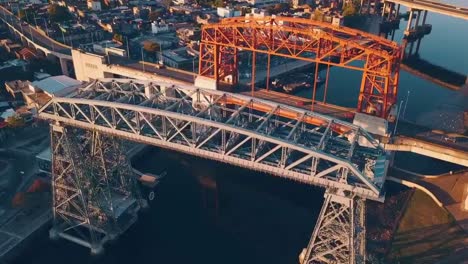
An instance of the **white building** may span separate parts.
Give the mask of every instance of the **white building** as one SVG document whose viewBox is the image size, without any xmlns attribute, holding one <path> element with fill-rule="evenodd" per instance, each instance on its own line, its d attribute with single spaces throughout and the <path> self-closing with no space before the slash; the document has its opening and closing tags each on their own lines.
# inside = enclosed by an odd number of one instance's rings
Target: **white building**
<svg viewBox="0 0 468 264">
<path fill-rule="evenodd" d="M 242 15 L 240 14 L 242 14 L 240 10 L 235 10 L 229 7 L 218 7 L 217 9 L 217 13 L 219 17 L 227 18 L 232 17 L 237 17 Z"/>
<path fill-rule="evenodd" d="M 344 20 L 343 16 L 334 16 L 332 19 L 332 25 L 337 26 L 339 27 L 344 25 Z"/>
<path fill-rule="evenodd" d="M 246 18 L 248 16 L 253 16 L 254 18 L 259 17 L 263 17 L 268 16 L 268 12 L 265 10 L 254 8 L 252 8 L 250 14 L 246 14 Z"/>
<path fill-rule="evenodd" d="M 176 5 L 187 5 L 191 3 L 191 0 L 172 0 L 172 2 Z"/>
<path fill-rule="evenodd" d="M 117 48 L 121 46 L 122 45 L 118 43 L 111 40 L 106 40 L 104 41 L 93 43 L 93 51 L 97 53 L 103 54 L 107 54 L 107 49 L 110 48 Z"/>
<path fill-rule="evenodd" d="M 255 6 L 259 7 L 263 7 L 277 4 L 281 3 L 285 3 L 287 1 L 283 0 L 247 0 L 248 3 Z"/>
<path fill-rule="evenodd" d="M 152 33 L 155 34 L 169 32 L 170 30 L 169 25 L 167 24 L 155 21 L 151 23 L 151 25 Z"/>
<path fill-rule="evenodd" d="M 94 11 L 101 11 L 102 7 L 101 9 L 101 3 L 100 1 L 92 0 L 88 0 L 87 5 L 88 5 L 88 9 L 90 9 Z"/>
<path fill-rule="evenodd" d="M 39 81 L 35 81 L 29 84 L 30 91 L 34 93 L 43 92 L 51 97 L 58 96 L 65 96 L 76 90 L 77 88 L 81 86 L 81 82 L 77 80 L 64 75 L 56 76 L 49 77 Z"/>
</svg>

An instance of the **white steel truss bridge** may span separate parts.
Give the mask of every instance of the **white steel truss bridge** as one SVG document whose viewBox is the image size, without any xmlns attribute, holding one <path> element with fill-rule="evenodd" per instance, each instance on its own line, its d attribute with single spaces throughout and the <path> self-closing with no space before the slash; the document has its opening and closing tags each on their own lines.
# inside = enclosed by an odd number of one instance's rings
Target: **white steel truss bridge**
<svg viewBox="0 0 468 264">
<path fill-rule="evenodd" d="M 74 166 L 74 173 L 63 174 L 63 158 L 67 152 L 69 163 L 77 163 L 79 153 L 97 153 L 102 165 L 117 160 L 106 158 L 112 151 L 102 151 L 102 142 L 126 140 L 148 144 L 255 170 L 326 188 L 325 203 L 307 248 L 301 253 L 302 263 L 362 263 L 365 259 L 365 199 L 382 201 L 384 194 L 383 188 L 388 160 L 386 153 L 375 139 L 361 128 L 349 123 L 305 110 L 247 96 L 168 83 L 123 79 L 101 79 L 89 83 L 68 97 L 55 97 L 39 110 L 39 117 L 51 123 L 51 143 L 53 151 L 52 171 L 54 184 L 54 216 L 57 221 L 53 226 L 63 225 L 58 229 L 61 233 L 83 222 L 88 229 L 97 230 L 96 226 L 102 226 L 103 219 L 115 219 L 115 210 L 109 210 L 109 203 L 99 208 L 104 216 L 96 220 L 82 212 L 96 210 L 94 206 L 85 206 L 93 203 L 91 196 L 84 197 L 82 189 L 89 189 L 90 184 L 83 185 L 84 180 L 76 182 L 75 178 L 83 178 L 85 166 Z M 77 133 L 86 143 L 73 143 L 71 139 L 61 141 L 70 143 L 60 151 L 58 138 L 76 137 Z M 75 205 L 64 206 L 72 195 L 82 196 L 82 207 Z M 105 169 L 94 170 L 94 174 L 106 174 L 106 176 L 93 177 L 109 181 L 110 173 L 106 173 Z M 97 239 L 89 240 L 87 245 L 92 248 Z M 113 172 L 124 180 L 121 172 Z M 106 188 L 98 188 L 98 192 Z M 99 230 L 104 233 L 111 231 Z"/>
</svg>

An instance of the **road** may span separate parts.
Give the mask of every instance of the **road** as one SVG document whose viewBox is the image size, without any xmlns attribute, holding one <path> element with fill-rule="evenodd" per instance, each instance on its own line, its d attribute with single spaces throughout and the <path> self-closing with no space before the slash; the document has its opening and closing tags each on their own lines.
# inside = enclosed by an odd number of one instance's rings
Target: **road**
<svg viewBox="0 0 468 264">
<path fill-rule="evenodd" d="M 425 10 L 446 15 L 463 19 L 468 20 L 468 8 L 464 7 L 456 6 L 448 4 L 435 0 L 430 0 L 432 1 L 426 0 L 387 0 L 385 1 L 398 4 L 419 10 Z"/>
<path fill-rule="evenodd" d="M 196 74 L 191 72 L 168 67 L 158 68 L 157 64 L 147 62 L 143 63 L 140 61 L 133 60 L 126 57 L 114 56 L 110 55 L 107 59 L 108 59 L 108 64 L 113 65 L 130 68 L 138 71 L 154 73 L 154 74 L 189 83 L 193 84 L 195 80 Z"/>
<path fill-rule="evenodd" d="M 10 176 L 11 182 L 7 195 L 3 196 L 3 200 L 0 204 L 0 262 L 6 258 L 11 257 L 21 249 L 20 245 L 23 240 L 27 239 L 30 235 L 43 226 L 51 219 L 50 193 L 34 193 L 29 196 L 29 204 L 26 202 L 20 206 L 12 207 L 10 202 L 17 192 L 25 192 L 36 178 L 37 165 L 35 161 L 35 155 L 49 144 L 48 135 L 49 131 L 47 126 L 41 126 L 39 127 L 25 127 L 17 130 L 0 149 L 0 160 L 3 159 L 14 167 L 10 175 L 2 175 L 4 178 Z"/>
<path fill-rule="evenodd" d="M 397 135 L 403 135 L 403 136 L 415 138 L 420 140 L 454 149 L 468 152 L 468 138 L 464 137 L 453 137 L 448 134 L 442 134 L 425 127 L 412 123 L 400 120 L 398 127 L 398 131 Z"/>
<path fill-rule="evenodd" d="M 123 66 L 145 72 L 149 72 L 162 76 L 172 78 L 190 83 L 194 83 L 194 82 L 196 75 L 194 74 L 190 74 L 190 72 L 179 71 L 167 67 L 159 69 L 153 64 L 145 63 L 143 66 L 143 63 L 137 62 L 132 62 L 128 63 L 123 65 Z"/>
<path fill-rule="evenodd" d="M 22 24 L 20 20 L 8 10 L 4 7 L 0 5 L 0 18 L 12 25 L 19 31 L 23 33 L 27 37 L 37 44 L 51 51 L 67 55 L 71 55 L 71 48 L 48 37 L 48 36 L 44 35 L 40 32 L 34 27 L 28 24 Z"/>
</svg>

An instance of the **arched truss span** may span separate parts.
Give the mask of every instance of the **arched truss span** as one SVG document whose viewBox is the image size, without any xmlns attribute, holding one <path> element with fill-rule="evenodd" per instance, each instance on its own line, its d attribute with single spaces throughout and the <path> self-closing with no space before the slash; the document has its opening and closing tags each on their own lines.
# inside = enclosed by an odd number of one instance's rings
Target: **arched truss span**
<svg viewBox="0 0 468 264">
<path fill-rule="evenodd" d="M 228 82 L 232 84 L 237 84 L 238 78 L 238 51 L 244 50 L 291 58 L 363 71 L 362 79 L 358 104 L 358 111 L 370 113 L 382 117 L 387 117 L 392 106 L 396 102 L 399 77 L 400 58 L 402 50 L 397 43 L 363 32 L 343 27 L 337 27 L 330 24 L 304 19 L 285 17 L 235 17 L 221 20 L 220 23 L 203 26 L 200 49 L 199 70 L 200 75 L 214 79 L 218 82 Z"/>
<path fill-rule="evenodd" d="M 39 117 L 51 121 L 64 125 L 74 126 L 135 141 L 175 150 L 198 156 L 269 173 L 307 183 L 322 186 L 335 188 L 366 198 L 378 200 L 382 197 L 381 193 L 385 175 L 383 168 L 386 162 L 385 153 L 371 136 L 357 126 L 311 112 L 246 96 L 210 90 L 197 89 L 192 86 L 176 86 L 166 83 L 123 80 L 95 80 L 72 97 L 55 97 L 39 110 Z"/>
</svg>

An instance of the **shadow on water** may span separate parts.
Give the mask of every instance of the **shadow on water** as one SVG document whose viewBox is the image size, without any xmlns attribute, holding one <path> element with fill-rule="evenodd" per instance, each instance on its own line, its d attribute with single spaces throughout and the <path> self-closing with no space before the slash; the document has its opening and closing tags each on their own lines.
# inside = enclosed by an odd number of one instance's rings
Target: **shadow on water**
<svg viewBox="0 0 468 264">
<path fill-rule="evenodd" d="M 467 76 L 465 75 L 430 62 L 422 58 L 418 55 L 413 55 L 403 60 L 403 63 L 409 67 L 424 74 L 425 74 L 450 85 L 460 87 L 464 85 L 467 80 Z"/>
<path fill-rule="evenodd" d="M 136 168 L 144 172 L 159 173 L 167 170 L 167 175 L 158 187 L 156 197 L 149 211 L 141 214 L 137 223 L 114 243 L 107 246 L 105 254 L 96 259 L 89 256 L 90 251 L 65 241 L 50 242 L 45 234 L 35 241 L 41 247 L 32 247 L 19 258 L 15 263 L 110 263 L 274 263 L 297 263 L 300 251 L 308 242 L 323 202 L 323 190 L 281 178 L 165 150 L 149 147 L 134 162 Z M 205 207 L 202 197 L 204 191 L 199 181 L 200 177 L 217 181 L 209 186 L 216 186 L 219 206 L 217 217 L 212 217 L 215 213 L 212 207 Z"/>
<path fill-rule="evenodd" d="M 468 248 L 466 248 L 466 233 L 461 230 L 455 223 L 450 222 L 445 224 L 433 225 L 409 230 L 402 232 L 396 236 L 393 242 L 394 251 L 390 260 L 400 263 L 465 263 L 468 256 Z"/>
</svg>

